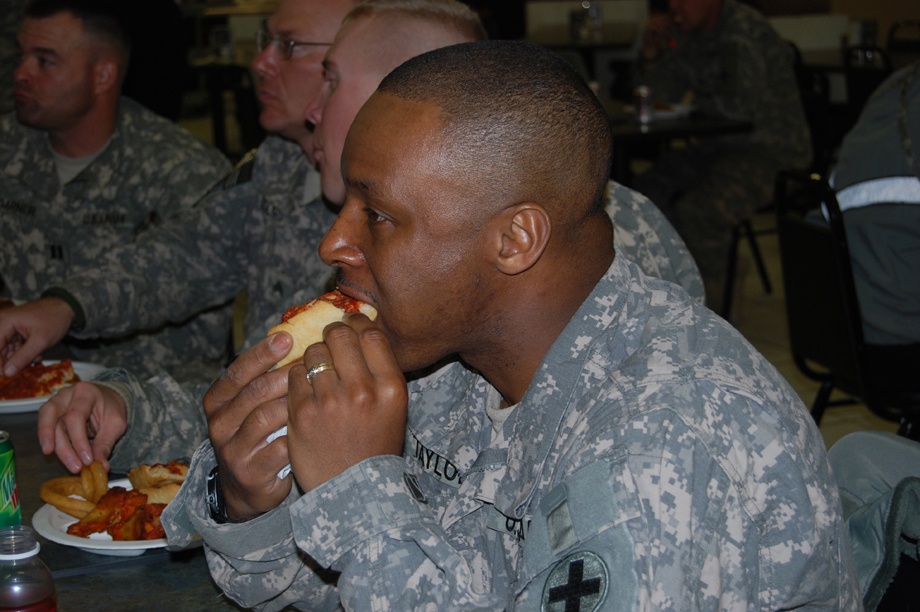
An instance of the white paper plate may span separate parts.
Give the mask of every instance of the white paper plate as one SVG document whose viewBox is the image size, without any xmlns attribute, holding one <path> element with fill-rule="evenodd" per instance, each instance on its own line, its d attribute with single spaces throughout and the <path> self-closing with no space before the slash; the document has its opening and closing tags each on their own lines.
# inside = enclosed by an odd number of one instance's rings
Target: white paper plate
<svg viewBox="0 0 920 612">
<path fill-rule="evenodd" d="M 145 550 L 165 547 L 167 543 L 165 538 L 150 540 L 120 541 L 113 541 L 108 533 L 91 534 L 89 538 L 85 538 L 68 534 L 67 529 L 70 525 L 77 522 L 75 518 L 62 512 L 49 504 L 45 504 L 33 515 L 32 526 L 36 532 L 52 542 L 68 546 L 72 546 L 91 553 L 115 556 L 136 556 L 142 554 Z M 127 479 L 117 479 L 109 482 L 109 488 L 121 486 L 129 490 L 133 488 Z"/>
<path fill-rule="evenodd" d="M 13 400 L 0 400 L 0 414 L 10 414 L 32 412 L 37 411 L 51 396 L 43 396 L 43 397 L 19 399 Z M 84 362 L 73 362 L 74 370 L 82 381 L 89 381 L 107 368 L 101 365 Z M 56 361 L 42 361 L 46 365 L 58 362 Z"/>
</svg>

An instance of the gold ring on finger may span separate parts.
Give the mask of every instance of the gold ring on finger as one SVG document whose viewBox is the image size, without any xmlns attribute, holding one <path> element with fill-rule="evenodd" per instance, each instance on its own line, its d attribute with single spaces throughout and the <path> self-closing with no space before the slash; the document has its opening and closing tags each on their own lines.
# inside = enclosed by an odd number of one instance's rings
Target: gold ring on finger
<svg viewBox="0 0 920 612">
<path fill-rule="evenodd" d="M 333 364 L 326 362 L 322 362 L 314 366 L 309 369 L 306 374 L 306 378 L 312 385 L 312 381 L 315 376 L 320 373 L 329 370 L 335 370 Z"/>
</svg>

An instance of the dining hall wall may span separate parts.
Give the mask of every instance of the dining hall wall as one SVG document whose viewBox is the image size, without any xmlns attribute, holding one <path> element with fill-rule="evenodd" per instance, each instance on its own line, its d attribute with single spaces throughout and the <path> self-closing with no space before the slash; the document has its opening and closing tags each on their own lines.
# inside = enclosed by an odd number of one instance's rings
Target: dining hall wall
<svg viewBox="0 0 920 612">
<path fill-rule="evenodd" d="M 920 20 L 920 3 L 915 0 L 832 0 L 832 12 L 846 14 L 854 21 L 871 20 L 877 20 L 879 41 L 882 45 L 886 44 L 889 30 L 892 24 L 899 20 Z"/>
<path fill-rule="evenodd" d="M 885 46 L 891 25 L 900 20 L 920 20 L 920 3 L 916 0 L 739 0 L 752 5 L 769 17 L 805 15 L 812 16 L 824 14 L 845 15 L 852 21 L 857 23 L 866 20 L 874 20 L 878 22 L 878 38 L 881 45 Z M 654 3 L 660 0 L 649 0 Z M 858 41 L 850 40 L 851 44 Z M 666 4 L 667 0 L 661 0 Z M 854 28 L 854 32 L 859 30 Z"/>
</svg>

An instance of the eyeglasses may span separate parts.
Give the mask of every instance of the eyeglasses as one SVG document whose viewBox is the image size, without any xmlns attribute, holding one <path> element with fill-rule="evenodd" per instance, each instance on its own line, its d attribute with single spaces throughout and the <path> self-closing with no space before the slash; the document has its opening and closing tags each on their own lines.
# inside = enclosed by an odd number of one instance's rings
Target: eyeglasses
<svg viewBox="0 0 920 612">
<path fill-rule="evenodd" d="M 295 57 L 295 51 L 298 47 L 319 46 L 329 46 L 333 43 L 319 42 L 296 41 L 280 34 L 271 35 L 264 23 L 262 27 L 256 33 L 256 44 L 260 53 L 269 45 L 273 45 L 275 50 L 280 54 L 283 59 L 289 60 Z"/>
</svg>

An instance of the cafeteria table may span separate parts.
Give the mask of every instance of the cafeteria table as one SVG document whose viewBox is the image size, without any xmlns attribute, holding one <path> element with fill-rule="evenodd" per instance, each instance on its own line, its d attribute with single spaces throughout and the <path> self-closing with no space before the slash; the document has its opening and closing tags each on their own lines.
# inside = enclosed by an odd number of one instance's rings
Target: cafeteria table
<svg viewBox="0 0 920 612">
<path fill-rule="evenodd" d="M 629 165 L 636 153 L 663 146 L 676 140 L 692 138 L 701 138 L 744 133 L 753 130 L 753 124 L 749 121 L 692 112 L 682 115 L 659 119 L 653 119 L 645 124 L 638 121 L 633 113 L 626 111 L 627 105 L 620 101 L 603 99 L 602 103 L 610 120 L 613 137 L 613 165 L 610 177 L 623 185 L 629 185 L 630 177 Z"/>
<path fill-rule="evenodd" d="M 59 610 L 133 610 L 170 609 L 187 611 L 236 610 L 241 609 L 224 596 L 210 578 L 202 547 L 173 553 L 161 548 L 148 550 L 137 556 L 130 557 L 101 555 L 52 542 L 37 534 L 41 547 L 40 556 L 51 571 L 55 584 Z M 40 484 L 51 478 L 69 474 L 55 456 L 46 457 L 41 452 L 37 438 L 37 412 L 13 414 L 0 414 L 0 429 L 9 432 L 14 446 L 18 488 L 24 525 L 31 525 L 33 515 L 43 504 L 39 496 Z"/>
</svg>

